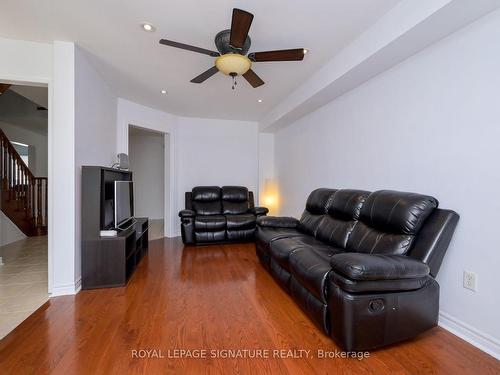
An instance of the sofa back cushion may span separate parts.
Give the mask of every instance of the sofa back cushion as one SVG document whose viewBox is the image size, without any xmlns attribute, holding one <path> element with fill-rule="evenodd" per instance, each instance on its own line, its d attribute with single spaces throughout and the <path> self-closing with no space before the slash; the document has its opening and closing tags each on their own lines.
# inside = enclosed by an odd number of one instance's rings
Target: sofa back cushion
<svg viewBox="0 0 500 375">
<path fill-rule="evenodd" d="M 192 206 L 194 211 L 199 215 L 219 215 L 222 213 L 221 198 L 221 191 L 220 187 L 214 186 L 199 186 L 192 189 Z"/>
<path fill-rule="evenodd" d="M 316 235 L 318 239 L 335 247 L 346 248 L 347 241 L 359 217 L 361 209 L 363 205 L 370 193 L 366 191 L 342 189 L 335 192 L 332 197 L 330 203 L 327 208 L 327 213 L 319 225 Z"/>
<path fill-rule="evenodd" d="M 338 190 L 322 188 L 320 188 L 311 192 L 306 203 L 306 208 L 302 215 L 297 229 L 302 232 L 310 235 L 315 236 L 321 222 L 326 214 L 328 205 L 333 195 Z"/>
<path fill-rule="evenodd" d="M 371 193 L 366 199 L 359 213 L 359 220 L 354 227 L 346 243 L 347 250 L 366 253 L 382 254 L 405 255 L 410 249 L 414 239 L 427 218 L 438 206 L 437 200 L 429 196 L 419 194 L 384 190 Z"/>
<path fill-rule="evenodd" d="M 247 213 L 250 207 L 249 202 L 249 193 L 247 187 L 237 186 L 223 186 L 221 190 L 222 192 L 222 206 L 223 214 L 242 214 Z"/>
</svg>

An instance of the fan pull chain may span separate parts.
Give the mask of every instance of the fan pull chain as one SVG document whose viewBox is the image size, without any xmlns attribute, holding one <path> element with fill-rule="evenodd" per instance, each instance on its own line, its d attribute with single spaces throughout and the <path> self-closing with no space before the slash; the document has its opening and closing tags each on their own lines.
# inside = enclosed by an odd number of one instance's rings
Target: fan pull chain
<svg viewBox="0 0 500 375">
<path fill-rule="evenodd" d="M 233 75 L 232 78 L 233 81 L 232 86 L 232 90 L 235 90 L 236 84 L 237 86 L 236 75 Z"/>
</svg>

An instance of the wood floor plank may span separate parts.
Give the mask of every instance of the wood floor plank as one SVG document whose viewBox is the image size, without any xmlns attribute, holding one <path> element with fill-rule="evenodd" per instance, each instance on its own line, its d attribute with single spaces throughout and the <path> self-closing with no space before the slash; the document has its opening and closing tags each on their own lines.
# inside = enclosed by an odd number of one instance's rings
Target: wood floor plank
<svg viewBox="0 0 500 375">
<path fill-rule="evenodd" d="M 257 261 L 254 244 L 234 244 L 184 248 L 180 240 L 176 238 L 150 241 L 150 249 L 126 287 L 119 288 L 83 291 L 75 296 L 55 297 L 39 309 L 0 342 L 0 374 L 262 374 L 500 374 L 500 362 L 441 328 L 434 329 L 413 340 L 372 352 L 368 359 L 317 359 L 317 350 L 340 350 L 329 338 L 322 334 Z M 269 350 L 271 358 L 220 358 L 227 350 L 240 351 Z M 273 350 L 310 350 L 310 356 L 303 358 L 273 358 Z M 208 358 L 168 358 L 175 350 L 207 351 Z M 134 358 L 133 350 L 150 350 L 150 358 Z M 217 351 L 219 358 L 211 358 L 211 350 Z"/>
</svg>

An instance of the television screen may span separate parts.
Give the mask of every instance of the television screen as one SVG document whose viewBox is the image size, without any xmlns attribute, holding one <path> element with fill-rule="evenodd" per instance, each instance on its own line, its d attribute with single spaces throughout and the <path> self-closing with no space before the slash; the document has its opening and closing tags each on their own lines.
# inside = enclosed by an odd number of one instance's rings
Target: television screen
<svg viewBox="0 0 500 375">
<path fill-rule="evenodd" d="M 114 197 L 115 209 L 114 211 L 115 227 L 119 228 L 118 227 L 133 217 L 133 185 L 131 181 L 115 181 L 115 192 Z"/>
</svg>

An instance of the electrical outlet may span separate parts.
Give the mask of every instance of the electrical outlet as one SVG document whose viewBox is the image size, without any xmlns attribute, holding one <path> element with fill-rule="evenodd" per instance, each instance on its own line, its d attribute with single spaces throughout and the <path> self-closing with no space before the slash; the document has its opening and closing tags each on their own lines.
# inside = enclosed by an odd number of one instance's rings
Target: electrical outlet
<svg viewBox="0 0 500 375">
<path fill-rule="evenodd" d="M 475 291 L 477 290 L 477 283 L 476 274 L 473 272 L 468 271 L 464 270 L 463 275 L 463 287 L 470 290 Z"/>
</svg>

